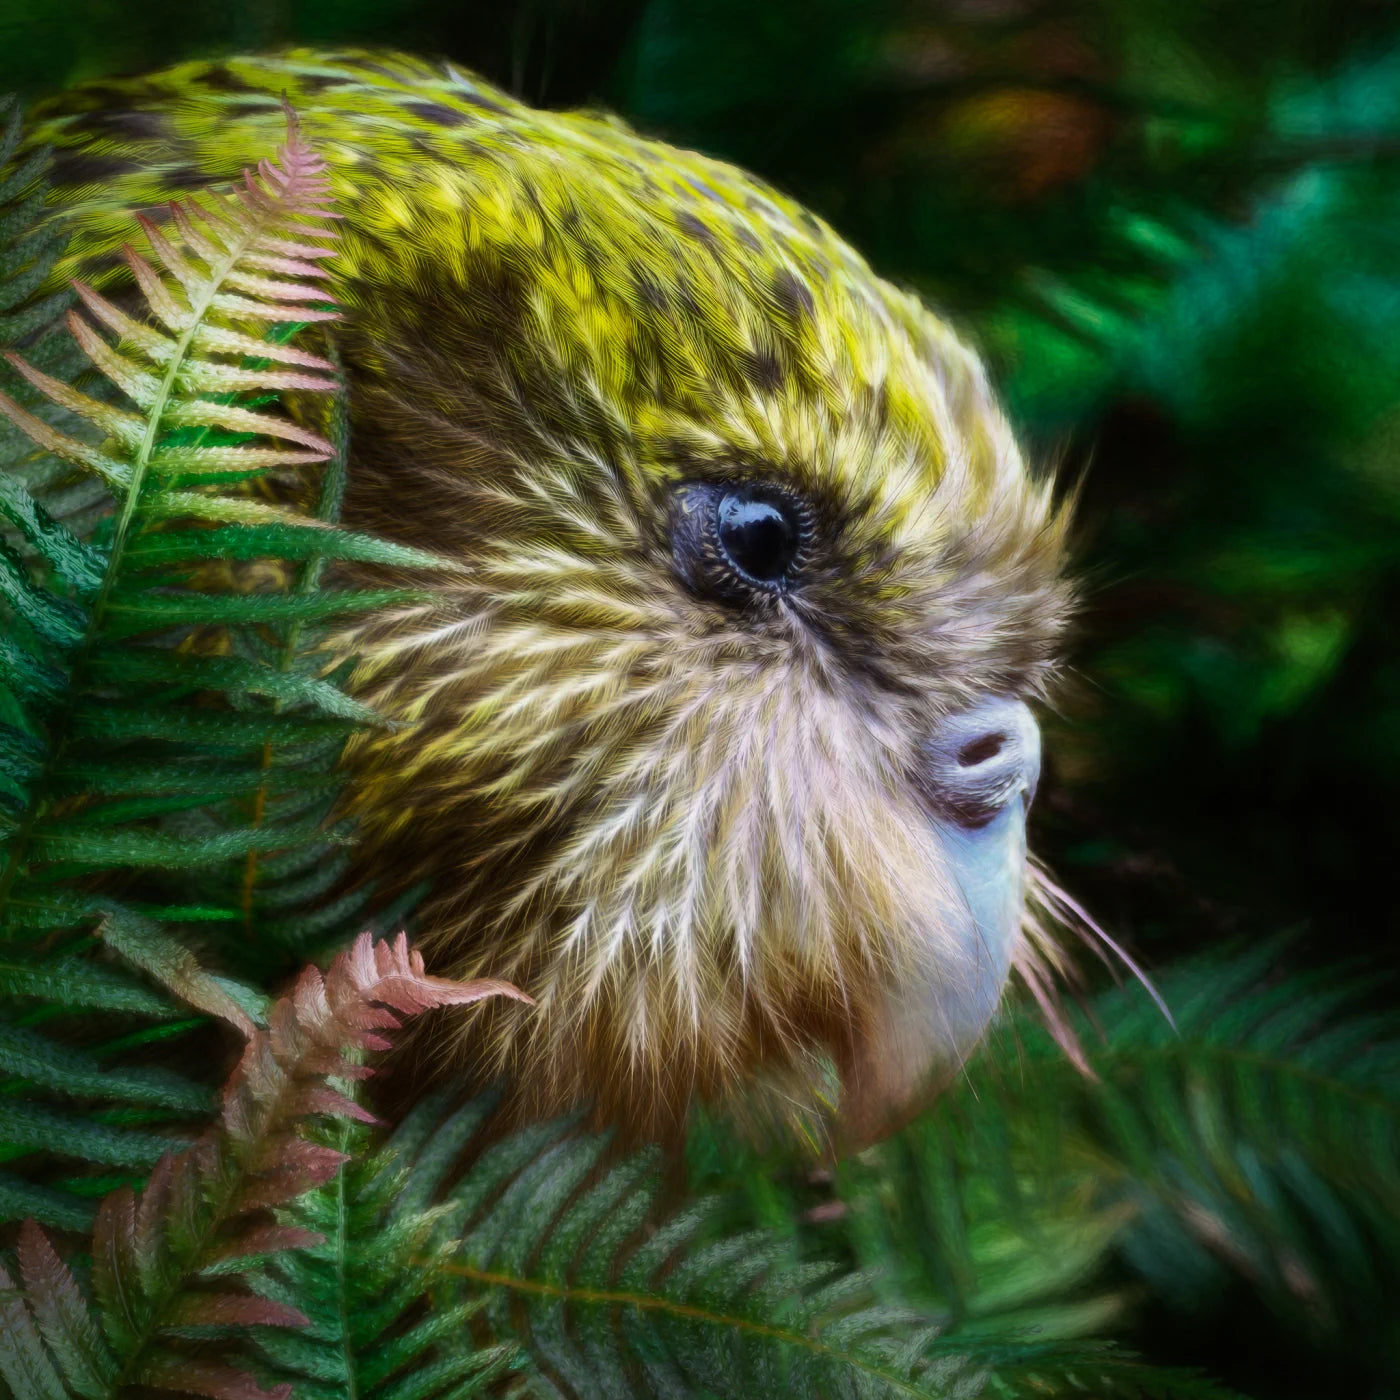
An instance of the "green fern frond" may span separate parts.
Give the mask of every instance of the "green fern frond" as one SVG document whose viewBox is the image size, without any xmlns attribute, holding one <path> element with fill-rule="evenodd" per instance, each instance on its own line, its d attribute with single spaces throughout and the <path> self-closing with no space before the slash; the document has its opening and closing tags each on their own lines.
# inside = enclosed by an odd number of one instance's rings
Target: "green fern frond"
<svg viewBox="0 0 1400 1400">
<path fill-rule="evenodd" d="M 879 1297 L 915 1307 L 942 1328 L 942 1341 L 980 1359 L 1034 1340 L 1046 1349 L 1040 1365 L 1053 1370 L 1070 1361 L 1081 1382 L 1100 1365 L 1111 1369 L 1089 1386 L 1091 1393 L 1207 1384 L 1172 1374 L 1141 1375 L 1136 1360 L 1082 1339 L 1118 1334 L 1141 1309 L 1169 1304 L 1189 1316 L 1231 1287 L 1272 1309 L 1291 1332 L 1338 1353 L 1394 1357 L 1388 1322 L 1400 1247 L 1400 1021 L 1370 1009 L 1378 1000 L 1377 979 L 1368 971 L 1288 972 L 1286 946 L 1272 942 L 1184 963 L 1159 979 L 1175 1028 L 1136 985 L 1099 996 L 1076 1025 L 1093 1077 L 1077 1072 L 1033 1013 L 1013 1011 L 943 1097 L 899 1134 L 825 1173 L 813 1173 L 736 1141 L 722 1120 L 699 1124 L 690 1148 L 692 1179 L 726 1199 L 725 1232 L 761 1225 L 780 1234 L 799 1257 L 841 1258 L 876 1277 Z M 986 1363 L 1004 1393 L 1017 1393 L 1020 1361 L 1007 1351 Z"/>
<path fill-rule="evenodd" d="M 0 682 L 15 700 L 0 721 L 0 748 L 11 756 L 1 808 L 10 819 L 0 866 L 0 914 L 14 962 L 32 975 L 12 981 L 14 1016 L 44 1022 L 43 1031 L 20 1031 L 32 1054 L 5 1063 L 8 1119 L 0 1133 L 6 1159 L 54 1160 L 145 1169 L 170 1147 L 170 1137 L 137 1127 L 152 1120 L 153 1104 L 141 1090 L 155 1070 L 116 1071 L 109 1061 L 113 1048 L 129 1041 L 132 1014 L 150 994 L 145 978 L 130 979 L 105 961 L 85 930 L 113 904 L 62 891 L 106 871 L 165 858 L 169 839 L 88 790 L 83 761 L 128 756 L 103 720 L 125 713 L 171 724 L 165 735 L 179 736 L 181 715 L 149 698 L 173 652 L 147 646 L 151 674 L 131 674 L 137 649 L 118 646 L 113 620 L 125 595 L 139 596 L 141 573 L 123 546 L 160 527 L 155 503 L 177 493 L 181 478 L 151 474 L 164 443 L 188 423 L 247 410 L 208 402 L 180 377 L 198 362 L 191 348 L 229 273 L 236 273 L 235 236 L 251 250 L 304 204 L 305 189 L 281 210 L 246 201 L 253 223 L 240 234 L 224 229 L 227 269 L 209 266 L 203 289 L 187 276 L 182 301 L 162 290 L 166 313 L 186 318 L 167 335 L 139 326 L 130 339 L 164 375 L 156 380 L 125 347 L 109 347 L 75 311 L 67 317 L 75 340 L 146 413 L 136 414 L 77 391 L 45 371 L 12 356 L 32 407 L 0 394 L 0 407 L 53 456 L 93 469 L 109 499 L 107 518 L 92 540 L 80 539 L 26 488 L 36 482 L 13 472 L 0 478 L 0 506 L 15 541 L 0 557 L 7 643 Z M 60 1014 L 82 1004 L 81 981 L 56 985 L 42 974 L 51 961 L 96 967 L 103 981 L 120 980 L 127 993 L 70 1031 Z M 32 1186 L 7 1176 L 0 1186 L 10 1213 L 37 1211 L 47 1222 L 71 1226 L 87 1212 L 67 1206 L 56 1192 L 39 1208 Z M 181 1078 L 156 1118 L 203 1116 L 211 1102 L 205 1085 Z M 36 393 L 71 418 L 87 418 L 110 435 L 106 443 L 83 441 L 32 402 Z M 187 741 L 166 753 L 194 772 L 216 747 Z M 87 297 L 88 307 L 125 332 L 138 324 L 105 302 Z M 173 1028 L 193 1025 L 172 999 L 157 1015 Z M 45 1062 L 87 1068 L 59 1077 L 36 1069 Z M 150 801 L 149 755 L 133 766 Z M 112 948 L 133 920 L 109 919 Z M 82 1173 L 65 1187 L 82 1195 Z M 27 1011 L 24 1003 L 37 994 L 45 1001 Z"/>
<path fill-rule="evenodd" d="M 429 976 L 404 939 L 376 945 L 366 933 L 323 974 L 306 968 L 291 994 L 272 1007 L 267 1030 L 254 1030 L 224 1094 L 219 1124 L 189 1150 L 162 1157 L 142 1192 L 122 1187 L 104 1199 L 93 1231 L 91 1281 L 85 1290 L 32 1220 L 22 1228 L 17 1254 L 20 1282 L 0 1266 L 0 1372 L 15 1400 L 111 1400 L 143 1387 L 195 1393 L 219 1400 L 293 1394 L 289 1384 L 264 1392 L 241 1364 L 247 1329 L 307 1327 L 301 1306 L 243 1286 L 258 1259 L 308 1247 L 320 1238 L 305 1226 L 274 1220 L 270 1213 L 335 1178 L 347 1154 L 303 1134 L 306 1119 L 325 1115 L 362 1120 L 370 1116 L 333 1082 L 367 1076 L 361 1053 L 383 1047 L 402 1018 L 437 1006 L 467 1004 L 486 996 L 519 993 L 499 982 L 460 983 Z"/>
<path fill-rule="evenodd" d="M 61 232 L 40 225 L 47 188 L 43 178 L 51 153 L 41 148 L 17 163 L 15 158 L 23 131 L 22 113 L 17 98 L 10 96 L 0 99 L 0 120 L 4 123 L 0 138 L 0 345 L 14 345 L 48 326 L 68 305 L 72 297 L 67 291 L 39 293 L 67 243 Z"/>
<path fill-rule="evenodd" d="M 80 1225 L 116 1169 L 136 1181 L 169 1144 L 186 1140 L 209 1106 L 209 1087 L 196 1070 L 176 1097 L 158 1106 L 142 1093 L 150 1060 L 165 1037 L 210 1034 L 189 1007 L 247 1029 L 259 1010 L 257 994 L 204 971 L 188 952 L 191 940 L 265 982 L 301 963 L 306 953 L 370 925 L 363 892 L 329 910 L 319 879 L 342 870 L 346 829 L 325 824 L 340 785 L 334 767 L 345 739 L 377 718 L 328 679 L 315 624 L 405 594 L 325 586 L 326 558 L 423 569 L 434 557 L 337 529 L 345 446 L 343 406 L 332 407 L 329 438 L 276 409 L 281 391 L 310 395 L 335 388 L 335 361 L 289 342 L 308 322 L 330 322 L 320 275 L 335 240 L 323 166 L 291 125 L 278 168 L 266 163 L 235 192 L 172 205 L 165 226 L 142 216 L 153 262 L 128 248 L 127 265 L 150 320 L 82 285 L 67 330 L 8 360 L 16 375 L 0 411 L 41 449 L 39 457 L 0 466 L 0 922 L 7 943 L 0 1020 L 28 1049 L 0 1066 L 0 1158 L 23 1173 L 0 1172 L 0 1219 L 34 1214 L 50 1225 Z M 247 481 L 322 465 L 316 514 L 253 499 Z M 35 362 L 56 341 L 80 347 L 91 366 L 84 384 Z M 240 593 L 238 571 L 246 561 L 267 561 L 287 579 L 280 592 Z M 47 1057 L 85 1067 L 66 1076 L 24 1071 Z M 99 496 L 72 496 L 75 475 Z"/>
<path fill-rule="evenodd" d="M 555 1122 L 523 1130 L 487 1149 L 447 1197 L 439 1230 L 455 1246 L 444 1268 L 483 1302 L 494 1337 L 518 1340 L 532 1364 L 536 1393 L 588 1397 L 669 1394 L 741 1394 L 946 1396 L 970 1391 L 974 1379 L 962 1356 L 939 1352 L 934 1330 L 915 1314 L 875 1302 L 866 1279 L 829 1264 L 810 1266 L 793 1261 L 782 1242 L 761 1231 L 717 1240 L 707 1234 L 713 1203 L 695 1205 L 648 1232 L 659 1190 L 657 1164 L 650 1154 L 604 1167 L 606 1142 Z M 424 1114 L 442 1116 L 438 1105 L 412 1115 L 401 1135 L 400 1150 L 413 1161 L 402 1209 L 411 1219 L 480 1125 L 487 1105 L 475 1102 L 423 1134 Z"/>
<path fill-rule="evenodd" d="M 342 781 L 336 769 L 345 734 L 298 737 L 286 728 L 268 736 L 256 762 L 262 780 L 217 808 L 187 819 L 210 832 L 256 825 L 262 840 L 239 860 L 200 873 L 199 899 L 239 913 L 235 923 L 222 925 L 246 936 L 220 942 L 229 961 L 265 978 L 271 966 L 323 958 L 364 927 L 389 932 L 400 912 L 374 908 L 374 886 L 363 880 L 342 891 L 351 870 L 348 821 L 331 821 Z M 213 549 L 201 557 L 234 560 L 274 553 L 289 572 L 288 597 L 313 602 L 324 595 L 324 566 L 337 560 L 421 567 L 429 555 L 343 530 L 308 530 L 256 524 L 184 532 L 185 545 L 169 530 L 154 538 L 161 542 L 176 537 L 177 547 L 198 559 L 201 539 L 214 538 Z M 325 674 L 319 625 L 305 614 L 277 625 L 238 632 L 245 656 L 217 662 L 257 679 L 257 693 L 267 697 L 274 714 L 314 702 L 323 714 L 362 726 L 378 722 L 374 715 L 338 689 L 344 670 Z M 334 450 L 323 471 L 312 519 L 332 525 L 339 513 L 346 477 L 348 426 L 343 396 L 332 403 L 327 432 Z"/>
<path fill-rule="evenodd" d="M 1177 1026 L 1166 1023 L 1146 994 L 1133 987 L 1102 996 L 1078 1029 L 1095 1078 L 1077 1074 L 1031 1017 L 1017 1017 L 971 1064 L 963 1083 L 896 1138 L 841 1166 L 835 1186 L 836 1205 L 816 1234 L 845 1244 L 864 1267 L 883 1267 L 907 1296 L 932 1309 L 956 1338 L 1000 1331 L 1019 1320 L 1064 1336 L 1112 1323 L 1110 1280 L 1122 1282 L 1124 1264 L 1162 1296 L 1188 1300 L 1232 1273 L 1294 1325 L 1354 1339 L 1364 1334 L 1395 1280 L 1385 1261 L 1400 1255 L 1400 1023 L 1366 1009 L 1375 978 L 1360 975 L 1281 973 L 1278 943 L 1189 962 L 1160 980 Z"/>
<path fill-rule="evenodd" d="M 617 1160 L 604 1138 L 579 1134 L 569 1123 L 536 1124 L 500 1140 L 491 1127 L 491 1101 L 483 1098 L 447 1115 L 440 1101 L 428 1100 L 407 1117 L 389 1144 L 405 1169 L 389 1229 L 434 1217 L 436 1249 L 420 1247 L 419 1266 L 432 1276 L 445 1269 L 450 1281 L 434 1286 L 435 1307 L 479 1302 L 485 1335 L 519 1344 L 530 1369 L 532 1393 L 576 1397 L 684 1395 L 957 1396 L 1092 1393 L 1105 1396 L 1221 1397 L 1226 1393 L 1192 1376 L 1152 1367 L 1110 1347 L 1043 1338 L 1032 1325 L 992 1337 L 954 1335 L 932 1312 L 882 1288 L 873 1271 L 851 1266 L 846 1249 L 809 1252 L 791 1235 L 727 1224 L 724 1200 L 713 1195 L 669 1214 L 659 1209 L 660 1170 L 654 1153 Z"/>
<path fill-rule="evenodd" d="M 277 1379 L 290 1383 L 298 1400 L 383 1400 L 461 1398 L 481 1393 L 516 1364 L 513 1345 L 477 1347 L 472 1334 L 473 1319 L 481 1310 L 481 1299 L 445 1297 L 443 1264 L 449 1259 L 453 1242 L 442 1238 L 441 1209 L 404 1210 L 400 1198 L 407 1179 L 397 1151 L 376 1149 L 364 1125 L 339 1119 L 318 1139 L 347 1158 L 336 1177 L 302 1196 L 278 1216 L 284 1224 L 318 1235 L 321 1242 L 277 1256 L 256 1286 L 260 1295 L 303 1311 L 310 1320 L 306 1329 L 260 1329 L 257 1342 Z"/>
<path fill-rule="evenodd" d="M 99 443 L 56 430 L 1 393 L 0 408 L 49 452 L 99 476 L 113 494 L 113 518 L 102 547 L 77 540 L 12 480 L 4 498 L 11 523 L 63 588 L 46 587 L 42 570 L 25 570 L 11 558 L 5 596 L 18 631 L 32 646 L 11 656 L 11 688 L 35 692 L 39 665 L 70 670 L 62 714 L 34 706 L 24 738 L 46 737 L 46 754 L 33 760 L 27 800 L 17 804 L 0 881 L 0 920 L 52 854 L 81 869 L 103 868 L 101 832 L 90 850 L 81 839 L 82 825 L 65 819 L 52 851 L 50 785 L 65 768 L 80 770 L 84 741 L 138 737 L 149 691 L 170 682 L 168 646 L 114 647 L 114 641 L 176 626 L 221 625 L 245 598 L 225 610 L 221 594 L 190 588 L 174 594 L 148 578 L 127 548 L 180 512 L 183 497 L 208 492 L 200 483 L 213 465 L 224 483 L 266 473 L 270 468 L 321 462 L 332 452 L 328 441 L 283 417 L 228 401 L 227 391 L 332 390 L 331 362 L 261 340 L 265 362 L 293 357 L 296 369 L 250 370 L 223 361 L 227 318 L 326 319 L 333 313 L 304 304 L 322 295 L 311 273 L 276 285 L 252 274 L 290 236 L 309 255 L 327 251 L 307 236 L 331 234 L 323 167 L 293 132 L 283 153 L 285 174 L 275 181 L 268 166 L 261 184 L 249 177 L 237 200 L 190 202 L 178 216 L 184 247 L 168 238 L 147 218 L 143 224 L 166 276 L 129 247 L 126 258 L 157 323 L 143 326 L 91 290 L 80 288 L 86 308 L 96 321 L 123 337 L 113 346 L 77 310 L 67 313 L 68 328 L 93 362 L 141 412 L 120 408 L 87 396 L 10 354 L 11 365 L 35 390 L 108 435 Z M 208 442 L 232 421 L 235 441 L 218 447 Z M 268 284 L 272 301 L 257 302 L 242 292 Z M 190 692 L 206 688 L 192 671 L 186 683 Z M 113 678 L 128 691 L 115 697 L 106 687 Z"/>
</svg>

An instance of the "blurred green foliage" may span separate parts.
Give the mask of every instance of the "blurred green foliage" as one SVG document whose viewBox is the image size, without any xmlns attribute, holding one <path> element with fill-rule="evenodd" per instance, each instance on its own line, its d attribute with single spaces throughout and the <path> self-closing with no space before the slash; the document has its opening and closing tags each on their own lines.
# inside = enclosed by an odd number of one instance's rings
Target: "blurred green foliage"
<svg viewBox="0 0 1400 1400">
<path fill-rule="evenodd" d="M 1400 840 L 1400 404 L 1400 12 L 1393 3 L 1278 0 L 836 0 L 515 0 L 490 6 L 409 0 L 253 0 L 232 7 L 178 0 L 5 0 L 0 12 L 0 87 L 35 93 L 93 74 L 150 68 L 184 56 L 289 43 L 385 43 L 446 54 L 542 104 L 607 103 L 645 129 L 748 165 L 820 210 L 887 275 L 917 287 L 987 352 L 1030 451 L 1079 489 L 1083 610 L 1049 743 L 1049 772 L 1035 821 L 1040 848 L 1073 891 L 1159 970 L 1232 934 L 1252 941 L 1287 926 L 1295 963 L 1391 962 L 1398 921 L 1387 880 Z M 1184 1264 L 1127 1335 L 1156 1357 L 1202 1365 L 1259 1396 L 1395 1395 L 1396 1357 L 1352 1354 L 1338 1390 L 1339 1345 L 1302 1342 L 1249 1287 L 1231 1289 Z"/>
</svg>

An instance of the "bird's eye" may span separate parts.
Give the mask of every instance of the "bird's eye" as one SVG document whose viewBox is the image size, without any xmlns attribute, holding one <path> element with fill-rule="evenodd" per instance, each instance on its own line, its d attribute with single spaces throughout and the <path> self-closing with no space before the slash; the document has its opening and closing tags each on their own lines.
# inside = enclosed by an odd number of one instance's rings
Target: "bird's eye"
<svg viewBox="0 0 1400 1400">
<path fill-rule="evenodd" d="M 787 592 L 799 582 L 813 529 L 813 514 L 804 501 L 782 486 L 770 483 L 687 482 L 676 488 L 670 520 L 671 542 L 681 574 L 695 591 L 730 603 L 744 604 L 759 596 Z"/>
<path fill-rule="evenodd" d="M 728 491 L 720 498 L 716 511 L 716 534 L 721 550 L 735 570 L 748 579 L 770 586 L 783 580 L 795 559 L 800 545 L 799 525 L 780 504 L 739 491 Z"/>
</svg>

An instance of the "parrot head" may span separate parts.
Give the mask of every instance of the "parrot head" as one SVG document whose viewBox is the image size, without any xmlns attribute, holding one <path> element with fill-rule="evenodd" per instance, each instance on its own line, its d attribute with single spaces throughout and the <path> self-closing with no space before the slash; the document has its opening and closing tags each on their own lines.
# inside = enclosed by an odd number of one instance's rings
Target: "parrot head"
<svg viewBox="0 0 1400 1400">
<path fill-rule="evenodd" d="M 433 581 L 430 600 L 373 615 L 340 640 L 359 660 L 353 686 L 395 724 L 354 742 L 349 757 L 365 873 L 432 886 L 418 921 L 435 972 L 511 978 L 535 1003 L 484 1003 L 438 1025 L 426 1054 L 444 1075 L 505 1072 L 541 1112 L 590 1100 L 601 1117 L 664 1135 L 697 1096 L 729 1101 L 754 1092 L 828 1111 L 848 1140 L 878 1134 L 958 1066 L 991 1021 L 1013 964 L 1025 956 L 1026 818 L 1041 763 L 1034 704 L 1052 678 L 1067 607 L 1063 511 L 1026 465 L 976 356 L 917 299 L 880 279 L 825 223 L 743 171 L 639 136 L 605 116 L 537 113 L 452 68 L 383 56 L 291 56 L 184 69 L 141 88 L 141 142 L 214 177 L 266 143 L 270 96 L 284 92 L 333 170 L 345 218 L 335 266 L 353 430 L 346 522 L 450 556 L 459 567 Z M 76 146 L 82 110 L 42 134 Z"/>
</svg>

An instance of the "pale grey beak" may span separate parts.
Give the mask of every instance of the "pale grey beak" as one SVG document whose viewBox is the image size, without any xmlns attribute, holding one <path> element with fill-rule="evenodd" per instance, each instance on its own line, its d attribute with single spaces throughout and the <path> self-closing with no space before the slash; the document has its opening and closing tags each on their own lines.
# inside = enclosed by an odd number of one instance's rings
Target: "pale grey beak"
<svg viewBox="0 0 1400 1400">
<path fill-rule="evenodd" d="M 996 697 L 944 720 L 926 748 L 930 801 L 936 825 L 951 858 L 951 869 L 966 908 L 968 937 L 963 952 L 968 996 L 950 998 L 946 1009 L 953 1036 L 971 1049 L 995 1013 L 1019 937 L 1023 911 L 1026 852 L 1026 817 L 1039 780 L 1041 761 L 1040 729 L 1027 706 L 1020 700 Z"/>
<path fill-rule="evenodd" d="M 1016 699 L 996 696 L 942 720 L 921 751 L 918 779 L 941 852 L 943 892 L 930 918 L 930 941 L 917 969 L 906 969 L 890 987 L 881 1014 L 874 1020 L 849 1069 L 842 1098 L 842 1117 L 848 1142 L 855 1145 L 886 1133 L 922 1101 L 922 1092 L 951 1076 L 979 1041 L 996 1013 L 1021 934 L 1025 888 L 1027 813 L 1038 782 L 1041 760 L 1040 730 L 1026 704 Z"/>
</svg>

